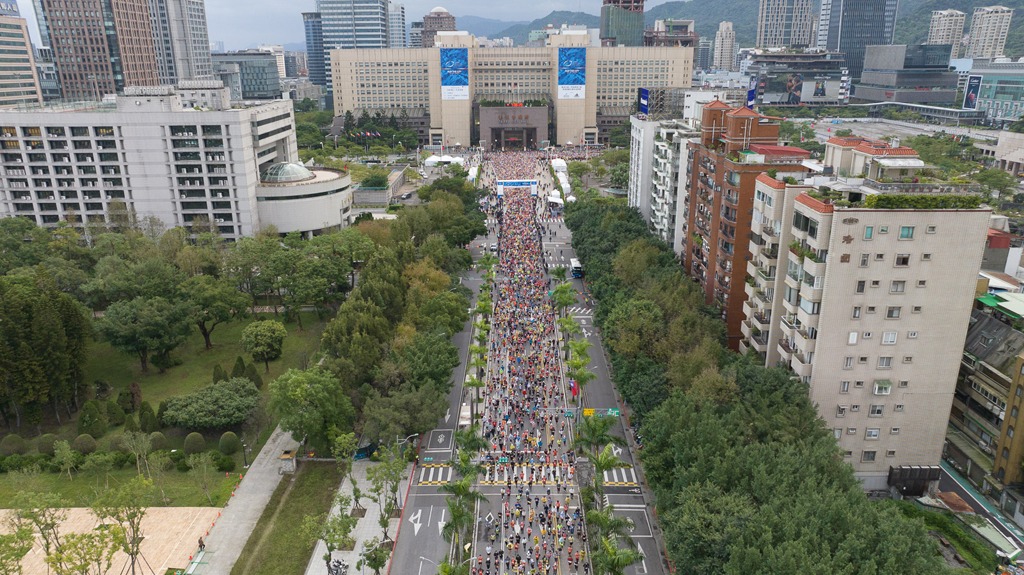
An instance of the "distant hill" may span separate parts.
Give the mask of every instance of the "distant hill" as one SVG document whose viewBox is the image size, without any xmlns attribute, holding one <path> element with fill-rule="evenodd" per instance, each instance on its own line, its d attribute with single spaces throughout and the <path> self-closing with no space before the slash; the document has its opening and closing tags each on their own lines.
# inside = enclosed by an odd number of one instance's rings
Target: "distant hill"
<svg viewBox="0 0 1024 575">
<path fill-rule="evenodd" d="M 511 26 L 522 25 L 530 23 L 526 21 L 514 21 L 510 22 L 489 18 L 468 15 L 466 16 L 456 16 L 456 23 L 459 30 L 467 31 L 478 37 L 485 36 L 492 39 L 496 37 L 499 38 L 503 36 L 495 34 L 503 31 Z"/>
<path fill-rule="evenodd" d="M 581 12 L 561 11 L 554 11 L 546 16 L 527 23 L 516 24 L 494 33 L 490 38 L 499 38 L 507 36 L 513 39 L 515 46 L 522 46 L 528 41 L 529 31 L 540 29 L 549 23 L 558 26 L 562 24 L 581 24 L 591 28 L 596 28 L 600 26 L 600 16 Z"/>
<path fill-rule="evenodd" d="M 719 23 L 723 21 L 732 21 L 738 45 L 742 47 L 752 47 L 756 41 L 759 0 L 690 0 L 688 1 L 674 1 L 655 6 L 645 11 L 645 25 L 653 26 L 655 20 L 674 19 L 693 19 L 696 32 L 702 37 L 713 39 L 718 29 Z"/>
<path fill-rule="evenodd" d="M 912 11 L 903 13 L 904 1 L 900 7 L 902 16 L 898 18 L 895 33 L 895 44 L 916 44 L 926 42 L 930 23 L 931 13 L 934 10 L 955 9 L 963 12 L 967 15 L 964 33 L 968 33 L 973 12 L 976 7 L 988 6 L 996 4 L 991 0 L 905 0 L 906 4 L 916 4 Z M 998 4 L 1015 10 L 1010 26 L 1009 32 L 1005 48 L 1006 56 L 1015 58 L 1024 56 L 1024 0 L 1001 0 Z"/>
</svg>

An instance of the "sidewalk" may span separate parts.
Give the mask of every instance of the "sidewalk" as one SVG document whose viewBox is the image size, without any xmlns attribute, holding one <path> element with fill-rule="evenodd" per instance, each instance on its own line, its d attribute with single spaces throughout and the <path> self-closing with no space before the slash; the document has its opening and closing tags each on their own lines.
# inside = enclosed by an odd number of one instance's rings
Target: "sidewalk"
<svg viewBox="0 0 1024 575">
<path fill-rule="evenodd" d="M 243 471 L 244 477 L 229 505 L 223 509 L 221 516 L 205 541 L 210 561 L 203 571 L 204 575 L 228 575 L 282 477 L 279 473 L 279 458 L 283 450 L 296 449 L 298 445 L 289 434 L 278 427 L 271 436 L 249 468 Z"/>
<path fill-rule="evenodd" d="M 359 520 L 350 535 L 356 540 L 352 551 L 334 551 L 331 559 L 338 559 L 348 563 L 350 573 L 357 573 L 356 565 L 360 559 L 360 554 L 363 550 L 363 544 L 377 537 L 382 537 L 383 533 L 378 523 L 380 512 L 378 505 L 366 497 L 372 485 L 367 478 L 367 469 L 375 464 L 366 459 L 352 463 L 352 469 L 342 482 L 338 492 L 351 496 L 353 491 L 350 477 L 355 478 L 360 489 L 364 495 L 360 503 L 366 510 L 366 515 Z M 321 539 L 316 545 L 307 565 L 305 575 L 328 575 L 327 566 L 322 556 L 326 553 L 326 546 Z M 413 465 L 409 464 L 406 469 L 406 477 L 399 485 L 398 497 L 400 502 L 405 502 L 410 485 L 409 479 L 414 471 Z M 391 518 L 388 533 L 392 540 L 397 540 L 401 518 Z M 331 509 L 332 516 L 342 511 L 336 506 Z M 381 571 L 387 572 L 387 567 Z"/>
</svg>

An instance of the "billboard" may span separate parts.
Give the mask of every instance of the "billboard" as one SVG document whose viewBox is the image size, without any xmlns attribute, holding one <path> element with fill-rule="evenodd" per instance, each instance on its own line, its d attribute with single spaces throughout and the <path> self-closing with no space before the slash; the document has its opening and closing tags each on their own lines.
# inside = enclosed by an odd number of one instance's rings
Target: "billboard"
<svg viewBox="0 0 1024 575">
<path fill-rule="evenodd" d="M 558 99 L 585 99 L 585 92 L 586 48 L 580 47 L 559 48 L 558 59 Z"/>
<path fill-rule="evenodd" d="M 14 0 L 9 2 L 0 2 L 0 15 L 7 16 L 11 16 L 20 17 L 19 9 L 17 4 Z"/>
<path fill-rule="evenodd" d="M 756 100 L 758 84 L 758 81 L 756 76 L 751 77 L 747 93 L 747 97 L 746 108 L 753 109 Z"/>
<path fill-rule="evenodd" d="M 977 110 L 978 106 L 978 100 L 983 76 L 977 75 L 970 75 L 967 81 L 962 109 L 967 110 Z"/>
<path fill-rule="evenodd" d="M 786 105 L 844 103 L 849 100 L 849 78 L 847 70 L 776 70 L 764 72 L 758 76 L 759 103 L 763 105 Z"/>
<path fill-rule="evenodd" d="M 441 94 L 442 100 L 469 100 L 469 81 L 468 48 L 440 48 Z"/>
<path fill-rule="evenodd" d="M 649 114 L 649 90 L 646 88 L 640 88 L 639 104 L 638 109 L 641 114 Z"/>
</svg>

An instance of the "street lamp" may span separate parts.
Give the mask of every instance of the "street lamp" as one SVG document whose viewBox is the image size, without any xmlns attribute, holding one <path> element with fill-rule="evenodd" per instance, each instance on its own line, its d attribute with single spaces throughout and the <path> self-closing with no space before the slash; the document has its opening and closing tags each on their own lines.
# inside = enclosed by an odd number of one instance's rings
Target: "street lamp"
<svg viewBox="0 0 1024 575">
<path fill-rule="evenodd" d="M 246 452 L 248 447 L 244 439 L 241 441 L 243 448 L 242 453 L 243 451 L 243 460 L 244 468 L 248 468 L 249 464 L 247 462 Z"/>
</svg>

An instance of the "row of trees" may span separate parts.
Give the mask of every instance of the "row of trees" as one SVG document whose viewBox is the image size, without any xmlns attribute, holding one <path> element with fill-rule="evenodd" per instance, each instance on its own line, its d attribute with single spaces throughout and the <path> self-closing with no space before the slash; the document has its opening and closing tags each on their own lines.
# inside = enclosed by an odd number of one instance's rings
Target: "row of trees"
<svg viewBox="0 0 1024 575">
<path fill-rule="evenodd" d="M 910 521 L 887 505 L 868 502 L 828 429 L 824 429 L 804 385 L 783 368 L 764 369 L 755 358 L 740 357 L 723 349 L 724 329 L 716 311 L 705 305 L 703 292 L 681 272 L 670 247 L 652 237 L 639 213 L 620 202 L 599 200 L 569 204 L 565 220 L 573 232 L 573 244 L 586 266 L 592 293 L 602 302 L 595 316 L 608 344 L 618 388 L 643 424 L 645 446 L 641 454 L 649 483 L 654 490 L 670 559 L 681 573 L 792 573 L 864 571 L 892 573 L 946 572 L 935 545 L 919 522 Z"/>
</svg>

